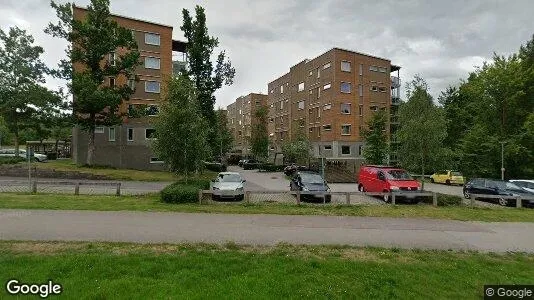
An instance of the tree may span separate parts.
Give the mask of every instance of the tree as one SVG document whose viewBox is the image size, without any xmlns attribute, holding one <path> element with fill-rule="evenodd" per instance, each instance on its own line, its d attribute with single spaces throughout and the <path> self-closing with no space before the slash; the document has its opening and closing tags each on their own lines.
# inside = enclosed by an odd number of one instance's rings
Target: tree
<svg viewBox="0 0 534 300">
<path fill-rule="evenodd" d="M 1 116 L 0 117 L 0 145 L 7 145 L 11 144 L 13 138 L 12 134 L 7 127 L 6 123 L 5 122 Z"/>
<path fill-rule="evenodd" d="M 187 9 L 183 9 L 183 23 L 180 28 L 184 33 L 185 38 L 187 39 L 187 47 L 189 67 L 184 72 L 194 83 L 197 91 L 200 110 L 202 115 L 209 123 L 211 147 L 212 153 L 217 153 L 219 146 L 216 142 L 216 120 L 214 111 L 215 97 L 214 95 L 215 91 L 221 88 L 223 84 L 232 85 L 235 71 L 230 62 L 226 57 L 225 51 L 221 51 L 218 55 L 214 66 L 211 59 L 214 49 L 218 46 L 219 42 L 217 38 L 210 36 L 206 25 L 206 17 L 204 8 L 197 5 L 195 8 L 195 18 L 194 20 Z"/>
<path fill-rule="evenodd" d="M 87 165 L 93 165 L 95 147 L 94 143 L 95 127 L 100 126 L 111 126 L 122 122 L 119 108 L 123 101 L 129 99 L 133 91 L 126 82 L 131 79 L 135 79 L 134 70 L 140 63 L 140 55 L 137 49 L 137 44 L 129 29 L 119 26 L 111 17 L 109 9 L 109 0 L 91 0 L 85 20 L 74 20 L 70 2 L 59 6 L 52 0 L 51 5 L 56 11 L 59 22 L 55 24 L 50 23 L 45 31 L 53 36 L 65 39 L 69 44 L 67 51 L 68 58 L 60 62 L 59 67 L 55 74 L 61 78 L 71 80 L 69 87 L 74 97 L 73 108 L 75 123 L 88 133 L 88 146 Z M 111 78 L 115 78 L 115 85 L 106 84 Z M 73 65 L 78 66 L 74 70 Z M 111 54 L 113 58 L 109 60 Z"/>
<path fill-rule="evenodd" d="M 267 107 L 259 107 L 254 113 L 255 119 L 252 126 L 251 139 L 251 151 L 253 155 L 257 158 L 266 159 L 268 156 L 269 139 L 268 134 L 267 123 L 268 111 Z"/>
<path fill-rule="evenodd" d="M 158 157 L 166 163 L 172 172 L 185 175 L 186 180 L 191 173 L 197 173 L 202 170 L 204 166 L 203 162 L 207 159 L 209 151 L 207 140 L 206 127 L 206 122 L 202 116 L 198 107 L 197 94 L 194 85 L 187 77 L 179 76 L 180 77 L 170 79 L 168 83 L 168 92 L 159 114 L 155 122 L 156 139 L 154 140 L 153 147 Z"/>
<path fill-rule="evenodd" d="M 12 27 L 7 33 L 0 29 L 0 115 L 4 120 L 8 129 L 13 135 L 16 155 L 18 156 L 20 131 L 32 125 L 32 120 L 34 120 L 45 110 L 56 105 L 60 102 L 60 98 L 53 92 L 41 85 L 45 82 L 44 75 L 48 73 L 48 69 L 42 61 L 40 57 L 44 51 L 42 47 L 33 45 L 34 41 L 33 37 L 24 30 L 17 27 Z"/>
<path fill-rule="evenodd" d="M 226 110 L 219 109 L 216 111 L 217 129 L 217 139 L 219 147 L 221 159 L 231 150 L 233 141 L 233 137 L 228 126 L 228 121 L 227 114 Z"/>
<path fill-rule="evenodd" d="M 400 126 L 398 136 L 401 144 L 399 148 L 401 164 L 405 167 L 412 170 L 417 169 L 421 170 L 421 176 L 425 175 L 425 167 L 433 158 L 433 154 L 439 151 L 446 134 L 444 115 L 433 102 L 433 98 L 428 92 L 428 87 L 426 81 L 417 74 L 407 87 L 407 97 L 408 101 L 401 106 L 399 112 L 399 120 Z"/>
<path fill-rule="evenodd" d="M 380 111 L 373 114 L 370 120 L 367 124 L 369 129 L 364 129 L 362 133 L 365 140 L 365 146 L 363 150 L 363 155 L 367 164 L 383 164 L 387 157 L 389 152 L 386 133 L 387 115 L 385 111 Z"/>
<path fill-rule="evenodd" d="M 304 126 L 303 120 L 296 124 L 298 126 L 295 132 L 294 137 L 291 141 L 287 142 L 282 145 L 282 152 L 284 156 L 284 161 L 300 164 L 308 164 L 311 157 L 311 145 L 307 135 L 303 130 Z"/>
</svg>

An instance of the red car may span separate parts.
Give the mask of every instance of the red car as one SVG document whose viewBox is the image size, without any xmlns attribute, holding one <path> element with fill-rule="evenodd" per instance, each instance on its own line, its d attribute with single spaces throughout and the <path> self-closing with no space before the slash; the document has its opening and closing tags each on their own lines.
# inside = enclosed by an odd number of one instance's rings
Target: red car
<svg viewBox="0 0 534 300">
<path fill-rule="evenodd" d="M 360 192 L 393 192 L 397 191 L 408 192 L 416 192 L 421 190 L 421 187 L 418 181 L 414 180 L 405 170 L 393 167 L 368 165 L 361 167 L 358 177 L 358 188 Z M 414 195 L 402 196 L 411 202 L 418 202 L 419 198 L 417 194 L 412 194 Z M 390 201 L 389 195 L 384 195 L 382 199 L 386 202 Z"/>
</svg>

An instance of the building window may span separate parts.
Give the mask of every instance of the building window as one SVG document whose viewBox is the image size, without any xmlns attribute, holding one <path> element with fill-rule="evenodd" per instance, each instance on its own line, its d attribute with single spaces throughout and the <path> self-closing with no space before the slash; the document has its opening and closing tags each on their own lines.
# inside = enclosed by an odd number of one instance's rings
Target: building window
<svg viewBox="0 0 534 300">
<path fill-rule="evenodd" d="M 145 139 L 155 139 L 155 132 L 156 134 L 155 129 L 154 129 L 149 128 L 145 129 Z"/>
<path fill-rule="evenodd" d="M 318 120 L 321 116 L 321 111 L 320 107 L 317 107 L 317 118 Z"/>
<path fill-rule="evenodd" d="M 378 90 L 380 92 L 384 92 L 385 93 L 386 92 L 386 88 L 384 87 L 379 87 Z"/>
<path fill-rule="evenodd" d="M 358 155 L 361 156 L 363 155 L 363 145 L 359 145 L 358 150 Z"/>
<path fill-rule="evenodd" d="M 284 87 L 282 84 L 280 87 L 280 93 L 283 94 L 284 92 Z"/>
<path fill-rule="evenodd" d="M 350 147 L 351 146 L 346 145 L 342 145 L 341 148 L 341 154 L 344 155 L 349 155 L 351 154 Z"/>
<path fill-rule="evenodd" d="M 317 77 L 319 80 L 320 76 L 320 68 L 317 68 Z"/>
<path fill-rule="evenodd" d="M 113 127 L 109 127 L 108 129 L 109 133 L 108 138 L 109 141 L 115 141 L 115 128 Z"/>
<path fill-rule="evenodd" d="M 136 84 L 135 79 L 129 79 L 128 81 L 128 85 L 131 90 L 135 91 Z"/>
<path fill-rule="evenodd" d="M 304 101 L 300 101 L 296 104 L 298 105 L 298 109 L 300 110 L 304 109 L 305 105 Z"/>
<path fill-rule="evenodd" d="M 329 61 L 328 63 L 327 63 L 323 65 L 323 69 L 325 69 L 330 68 L 331 64 Z"/>
<path fill-rule="evenodd" d="M 115 87 L 115 78 L 113 77 L 109 77 L 109 85 L 111 88 Z"/>
<path fill-rule="evenodd" d="M 341 126 L 341 135 L 350 135 L 351 133 L 351 126 L 350 124 L 346 124 Z"/>
<path fill-rule="evenodd" d="M 378 67 L 376 66 L 370 66 L 369 69 L 371 71 L 378 72 Z"/>
<path fill-rule="evenodd" d="M 272 90 L 271 88 L 270 93 L 273 94 L 274 92 L 273 88 Z"/>
<path fill-rule="evenodd" d="M 363 64 L 360 64 L 359 67 L 359 74 L 360 76 L 363 75 Z"/>
<path fill-rule="evenodd" d="M 304 82 L 300 82 L 302 83 L 299 83 L 298 88 L 298 92 L 300 92 L 304 90 L 305 86 L 304 87 Z"/>
<path fill-rule="evenodd" d="M 109 55 L 109 64 L 112 66 L 116 66 L 116 53 L 114 52 L 110 52 Z"/>
<path fill-rule="evenodd" d="M 160 44 L 160 35 L 155 33 L 145 33 L 145 44 L 154 45 L 159 46 Z"/>
<path fill-rule="evenodd" d="M 128 128 L 127 131 L 127 140 L 130 141 L 134 141 L 134 132 L 133 128 Z"/>
<path fill-rule="evenodd" d="M 313 75 L 313 71 L 311 69 L 309 72 L 309 76 L 312 76 Z"/>
<path fill-rule="evenodd" d="M 382 73 L 386 73 L 387 72 L 387 68 L 383 67 L 378 67 L 378 71 Z"/>
<path fill-rule="evenodd" d="M 281 101 L 280 102 L 280 110 L 284 109 L 283 108 L 283 103 L 285 102 Z"/>
<path fill-rule="evenodd" d="M 313 132 L 313 127 L 310 127 L 309 130 L 309 132 Z"/>
<path fill-rule="evenodd" d="M 323 130 L 327 131 L 331 131 L 331 124 L 327 124 L 323 125 Z"/>
<path fill-rule="evenodd" d="M 158 158 L 156 157 L 151 157 L 150 159 L 150 163 L 153 164 L 163 164 L 164 162 Z"/>
<path fill-rule="evenodd" d="M 359 116 L 363 116 L 363 107 L 361 104 L 359 107 Z"/>
<path fill-rule="evenodd" d="M 330 89 L 331 88 L 331 84 L 330 83 L 323 86 L 324 91 L 325 90 Z"/>
<path fill-rule="evenodd" d="M 331 104 L 328 104 L 324 105 L 324 110 L 330 110 L 331 108 Z"/>
<path fill-rule="evenodd" d="M 145 68 L 148 69 L 160 69 L 160 58 L 154 57 L 145 57 Z"/>
<path fill-rule="evenodd" d="M 347 61 L 342 61 L 341 64 L 341 71 L 347 72 L 351 72 L 351 63 Z"/>
<path fill-rule="evenodd" d="M 345 82 L 341 82 L 341 86 L 340 88 L 342 93 L 351 93 L 351 83 Z"/>
<path fill-rule="evenodd" d="M 358 87 L 359 91 L 359 96 L 362 97 L 363 97 L 363 87 L 360 83 Z"/>
<path fill-rule="evenodd" d="M 269 120 L 271 123 L 274 122 L 274 118 L 270 118 Z"/>
<path fill-rule="evenodd" d="M 378 111 L 378 106 L 370 106 L 370 110 L 375 112 Z"/>
<path fill-rule="evenodd" d="M 155 115 L 159 114 L 159 107 L 156 105 L 149 105 L 147 108 L 147 115 L 150 116 L 157 116 Z"/>
<path fill-rule="evenodd" d="M 374 85 L 370 87 L 370 90 L 373 91 L 377 92 L 378 90 L 378 86 Z"/>
<path fill-rule="evenodd" d="M 321 87 L 317 88 L 317 99 L 321 98 L 320 97 L 321 92 L 321 88 L 319 88 Z"/>
<path fill-rule="evenodd" d="M 160 93 L 160 82 L 156 81 L 145 81 L 145 92 L 150 93 Z"/>
<path fill-rule="evenodd" d="M 325 145 L 324 148 L 324 150 L 332 150 L 332 146 L 330 145 Z"/>
<path fill-rule="evenodd" d="M 351 112 L 351 107 L 350 103 L 342 103 L 341 106 L 341 113 L 344 114 L 350 114 Z"/>
<path fill-rule="evenodd" d="M 95 134 L 100 134 L 104 133 L 104 127 L 98 126 L 100 127 L 95 127 L 95 131 L 94 129 Z"/>
</svg>

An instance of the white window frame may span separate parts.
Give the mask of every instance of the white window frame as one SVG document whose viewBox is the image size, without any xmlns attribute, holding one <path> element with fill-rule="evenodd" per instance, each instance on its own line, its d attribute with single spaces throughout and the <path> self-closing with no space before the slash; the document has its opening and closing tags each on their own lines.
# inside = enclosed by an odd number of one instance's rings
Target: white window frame
<svg viewBox="0 0 534 300">
<path fill-rule="evenodd" d="M 332 145 L 324 145 L 323 148 L 324 151 L 331 151 L 332 149 Z"/>
<path fill-rule="evenodd" d="M 372 105 L 374 106 L 370 106 L 370 110 L 376 112 L 379 110 L 378 106 L 376 105 Z M 373 109 L 373 107 L 375 108 L 377 109 Z"/>
<path fill-rule="evenodd" d="M 160 34 L 157 33 L 145 32 L 145 34 L 144 38 L 145 44 L 149 45 L 160 46 L 161 44 L 161 38 Z M 146 38 L 150 36 L 157 36 L 158 41 L 157 43 L 149 42 Z"/>
<path fill-rule="evenodd" d="M 377 66 L 373 66 L 373 65 L 369 67 L 370 72 L 371 71 L 378 72 L 378 67 Z"/>
<path fill-rule="evenodd" d="M 149 159 L 149 163 L 152 164 L 162 164 L 165 162 L 158 159 L 160 158 L 154 157 L 150 157 Z"/>
<path fill-rule="evenodd" d="M 332 125 L 330 124 L 325 124 L 323 125 L 322 126 L 324 131 L 331 131 L 332 129 Z M 327 125 L 328 127 L 328 128 L 326 127 Z"/>
<path fill-rule="evenodd" d="M 359 96 L 362 97 L 363 97 L 363 85 L 361 84 L 358 85 L 359 92 Z"/>
<path fill-rule="evenodd" d="M 340 154 L 345 156 L 346 155 L 350 156 L 352 153 L 350 145 L 341 145 L 340 148 L 340 152 L 341 152 Z M 347 153 L 343 153 L 343 147 L 348 147 L 349 151 L 348 155 Z"/>
<path fill-rule="evenodd" d="M 341 71 L 344 72 L 351 72 L 352 66 L 351 62 L 350 61 L 342 60 L 340 66 Z M 348 64 L 349 67 L 348 70 L 347 70 L 343 68 L 344 64 Z"/>
<path fill-rule="evenodd" d="M 363 74 L 363 64 L 360 64 L 359 67 L 359 75 L 362 76 Z"/>
<path fill-rule="evenodd" d="M 146 56 L 144 59 L 144 65 L 145 69 L 149 69 L 160 70 L 161 68 L 161 58 L 159 57 L 150 56 Z M 157 60 L 157 67 L 149 67 L 147 63 L 147 59 L 148 61 L 149 59 L 153 59 Z"/>
<path fill-rule="evenodd" d="M 134 131 L 135 133 L 134 128 L 127 128 L 127 141 L 130 142 L 134 141 Z M 130 131 L 131 133 L 131 140 L 130 137 Z"/>
<path fill-rule="evenodd" d="M 309 76 L 312 76 L 313 74 L 313 70 L 310 70 L 309 72 Z"/>
<path fill-rule="evenodd" d="M 350 136 L 351 134 L 352 129 L 351 131 L 351 129 L 352 125 L 350 124 L 342 124 L 341 127 L 341 135 L 344 136 Z M 343 133 L 343 129 L 344 127 L 348 127 L 349 128 L 349 132 L 347 133 Z"/>
<path fill-rule="evenodd" d="M 331 63 L 329 62 L 323 65 L 323 70 L 326 69 L 327 69 L 331 67 Z"/>
<path fill-rule="evenodd" d="M 145 128 L 145 140 L 154 140 L 158 138 L 148 138 L 147 135 L 147 130 L 154 130 L 154 128 Z"/>
<path fill-rule="evenodd" d="M 284 92 L 284 87 L 282 84 L 280 87 L 280 93 L 283 94 Z"/>
<path fill-rule="evenodd" d="M 161 90 L 161 83 L 158 81 L 152 80 L 149 80 L 145 81 L 145 92 L 148 93 L 152 93 L 159 94 Z M 147 90 L 147 84 L 150 82 L 154 82 L 158 83 L 158 90 L 156 91 L 151 91 Z"/>
<path fill-rule="evenodd" d="M 387 68 L 385 67 L 378 67 L 378 71 L 381 73 L 387 73 Z"/>
<path fill-rule="evenodd" d="M 110 63 L 111 66 L 116 66 L 116 53 L 114 52 L 110 52 L 109 55 L 108 59 Z"/>
<path fill-rule="evenodd" d="M 96 126 L 94 131 L 96 135 L 97 134 L 103 134 L 104 132 L 104 127 L 102 126 Z"/>
<path fill-rule="evenodd" d="M 378 87 L 378 91 L 384 93 L 388 90 L 384 87 Z"/>
<path fill-rule="evenodd" d="M 323 110 L 330 110 L 331 108 L 331 104 L 325 104 Z"/>
<path fill-rule="evenodd" d="M 131 89 L 135 91 L 136 87 L 136 83 L 135 79 L 128 79 L 128 85 L 130 88 Z"/>
<path fill-rule="evenodd" d="M 343 93 L 347 94 L 351 94 L 352 90 L 352 84 L 349 82 L 341 82 L 340 85 L 340 92 Z M 343 91 L 342 87 L 343 85 L 344 84 L 348 84 L 349 89 L 348 93 L 347 91 Z"/>
<path fill-rule="evenodd" d="M 300 92 L 304 91 L 305 87 L 305 86 L 304 82 L 300 82 L 298 86 L 298 92 Z"/>
<path fill-rule="evenodd" d="M 305 104 L 304 100 L 300 100 L 302 101 L 297 102 L 297 106 L 298 110 L 303 110 L 305 108 Z"/>
<path fill-rule="evenodd" d="M 158 113 L 159 115 L 159 106 L 157 105 L 151 104 L 147 106 L 147 116 L 152 117 L 157 116 Z M 157 113 L 155 114 L 148 114 L 149 110 L 151 106 L 156 107 L 157 109 Z"/>
<path fill-rule="evenodd" d="M 341 103 L 341 114 L 348 115 L 352 114 L 351 113 L 351 103 Z M 343 110 L 344 106 L 348 106 L 348 112 L 344 112 Z"/>
<path fill-rule="evenodd" d="M 326 90 L 331 88 L 331 83 L 327 83 L 329 84 L 325 84 L 323 87 L 323 90 Z"/>
<path fill-rule="evenodd" d="M 358 155 L 361 156 L 363 155 L 363 150 L 364 146 L 363 145 L 359 145 L 358 150 Z"/>
<path fill-rule="evenodd" d="M 321 78 L 320 77 L 320 68 L 317 68 L 317 79 Z"/>
<path fill-rule="evenodd" d="M 113 142 L 117 141 L 116 140 L 116 131 L 115 127 L 108 127 L 108 141 Z"/>
</svg>

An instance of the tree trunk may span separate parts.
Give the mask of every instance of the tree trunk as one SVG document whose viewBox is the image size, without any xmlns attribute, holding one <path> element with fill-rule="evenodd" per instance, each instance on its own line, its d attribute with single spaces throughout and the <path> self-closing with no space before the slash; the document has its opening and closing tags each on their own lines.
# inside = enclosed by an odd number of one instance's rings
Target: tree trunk
<svg viewBox="0 0 534 300">
<path fill-rule="evenodd" d="M 88 148 L 86 164 L 89 166 L 93 166 L 94 157 L 95 147 L 95 128 L 93 127 L 89 129 L 88 134 L 89 132 L 88 144 Z"/>
</svg>

